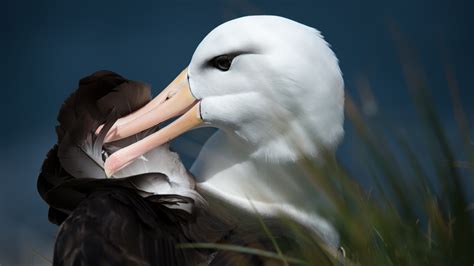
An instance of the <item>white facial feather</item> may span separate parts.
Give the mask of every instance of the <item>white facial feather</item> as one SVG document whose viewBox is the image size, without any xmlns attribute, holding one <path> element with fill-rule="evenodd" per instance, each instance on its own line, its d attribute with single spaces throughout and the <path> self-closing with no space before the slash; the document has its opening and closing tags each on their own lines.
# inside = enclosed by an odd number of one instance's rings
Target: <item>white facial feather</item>
<svg viewBox="0 0 474 266">
<path fill-rule="evenodd" d="M 301 152 L 308 156 L 317 156 L 319 149 L 316 145 L 321 144 L 330 150 L 336 147 L 343 135 L 343 119 L 344 85 L 337 58 L 319 32 L 314 29 L 288 19 L 274 16 L 249 16 L 230 21 L 221 25 L 208 34 L 195 51 L 189 67 L 189 80 L 191 89 L 194 95 L 202 100 L 201 107 L 201 115 L 208 124 L 234 134 L 251 150 L 253 158 L 274 161 L 296 160 Z M 222 71 L 212 66 L 211 60 L 219 55 L 236 55 L 229 70 Z"/>
</svg>

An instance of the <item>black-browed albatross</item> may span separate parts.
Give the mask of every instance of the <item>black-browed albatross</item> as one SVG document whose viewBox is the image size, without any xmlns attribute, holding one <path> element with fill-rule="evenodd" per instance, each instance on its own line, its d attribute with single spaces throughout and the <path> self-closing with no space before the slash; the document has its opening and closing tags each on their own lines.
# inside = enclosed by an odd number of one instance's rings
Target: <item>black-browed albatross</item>
<svg viewBox="0 0 474 266">
<path fill-rule="evenodd" d="M 177 211 L 194 214 L 201 209 L 206 223 L 215 218 L 215 227 L 203 229 L 202 234 L 210 233 L 209 241 L 225 242 L 225 238 L 235 238 L 240 232 L 244 235 L 259 229 L 255 224 L 255 215 L 260 215 L 271 224 L 277 224 L 278 215 L 287 216 L 306 228 L 330 247 L 338 248 L 338 235 L 329 222 L 299 205 L 301 173 L 297 171 L 297 163 L 302 157 L 318 158 L 322 150 L 334 150 L 343 136 L 343 112 L 344 98 L 343 81 L 337 58 L 319 32 L 315 29 L 285 18 L 274 16 L 247 16 L 224 23 L 209 33 L 197 48 L 189 64 L 167 88 L 151 101 L 129 108 L 129 114 L 115 121 L 116 115 L 125 115 L 109 107 L 101 107 L 102 116 L 84 131 L 90 132 L 99 123 L 107 122 L 93 133 L 80 139 L 84 142 L 96 140 L 96 145 L 106 141 L 102 154 L 105 164 L 96 158 L 95 163 L 104 169 L 108 179 L 102 179 L 101 188 L 111 184 L 138 191 L 140 195 L 166 206 L 167 217 L 175 217 Z M 186 131 L 201 126 L 217 127 L 218 131 L 206 142 L 191 169 L 192 179 L 164 145 Z M 48 192 L 53 213 L 73 213 L 78 204 L 87 213 L 85 200 L 98 193 L 88 181 L 59 186 Z M 65 187 L 71 191 L 79 187 L 86 196 L 80 197 L 68 206 L 53 206 L 51 198 L 66 197 L 65 193 L 57 193 Z M 194 236 L 202 224 L 191 229 L 182 229 L 190 226 L 189 219 L 185 221 L 178 236 L 169 243 L 175 243 L 186 239 L 191 242 L 206 240 L 206 235 L 195 238 L 185 234 L 192 230 Z M 76 176 L 68 171 L 67 154 L 59 146 L 58 155 L 64 169 L 77 179 L 97 176 Z M 214 257 L 200 262 L 212 264 L 216 253 L 195 253 L 193 258 Z M 177 116 L 176 120 L 160 130 L 155 130 L 157 124 Z M 171 154 L 175 161 L 167 166 L 160 162 L 171 162 L 161 158 Z M 178 195 L 168 202 L 164 199 L 166 195 Z M 157 237 L 170 238 L 162 231 Z M 146 173 L 161 173 L 160 178 Z M 95 104 L 101 106 L 100 96 Z M 121 98 L 114 94 L 114 102 Z M 108 189 L 100 193 L 113 193 Z M 132 197 L 132 202 L 141 201 Z M 178 256 L 172 252 L 170 256 Z"/>
</svg>

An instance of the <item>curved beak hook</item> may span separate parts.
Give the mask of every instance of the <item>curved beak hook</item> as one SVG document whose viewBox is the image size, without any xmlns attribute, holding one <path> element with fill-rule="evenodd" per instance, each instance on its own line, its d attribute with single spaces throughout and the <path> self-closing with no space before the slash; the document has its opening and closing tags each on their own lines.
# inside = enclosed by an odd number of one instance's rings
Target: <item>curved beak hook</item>
<svg viewBox="0 0 474 266">
<path fill-rule="evenodd" d="M 106 142 L 112 141 L 124 138 L 140 132 L 172 118 L 181 115 L 181 116 L 167 126 L 139 141 L 119 150 L 106 159 L 104 166 L 105 173 L 109 177 L 131 163 L 137 158 L 151 150 L 173 139 L 187 131 L 198 126 L 203 123 L 200 114 L 200 105 L 198 100 L 192 95 L 187 78 L 187 69 L 184 69 L 177 77 L 174 81 L 169 84 L 162 92 L 145 106 L 133 113 L 125 117 L 119 119 L 107 134 Z"/>
</svg>

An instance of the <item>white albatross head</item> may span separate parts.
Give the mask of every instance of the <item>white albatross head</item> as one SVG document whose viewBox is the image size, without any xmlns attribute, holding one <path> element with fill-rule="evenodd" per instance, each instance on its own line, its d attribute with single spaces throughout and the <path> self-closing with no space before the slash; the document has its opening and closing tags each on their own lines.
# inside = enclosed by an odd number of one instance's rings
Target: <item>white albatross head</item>
<svg viewBox="0 0 474 266">
<path fill-rule="evenodd" d="M 108 134 L 106 141 L 111 141 L 129 136 L 176 116 L 181 116 L 167 126 L 152 135 L 113 154 L 106 160 L 105 169 L 109 176 L 118 171 L 146 152 L 173 139 L 186 131 L 196 127 L 205 125 L 218 128 L 240 140 L 243 148 L 252 149 L 248 156 L 274 162 L 297 160 L 300 154 L 312 157 L 318 156 L 320 144 L 329 149 L 335 148 L 343 135 L 343 125 L 344 85 L 337 58 L 319 32 L 315 29 L 285 18 L 274 16 L 248 16 L 229 21 L 212 30 L 198 46 L 189 65 L 165 90 L 146 106 L 132 114 L 119 120 Z"/>
</svg>

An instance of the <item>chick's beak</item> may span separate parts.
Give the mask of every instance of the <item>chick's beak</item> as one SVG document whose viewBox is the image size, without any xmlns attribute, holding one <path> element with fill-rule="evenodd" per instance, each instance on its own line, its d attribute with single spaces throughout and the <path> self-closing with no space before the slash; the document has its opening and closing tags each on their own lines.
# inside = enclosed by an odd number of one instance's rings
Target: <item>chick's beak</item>
<svg viewBox="0 0 474 266">
<path fill-rule="evenodd" d="M 185 132 L 203 123 L 200 114 L 200 102 L 192 95 L 187 78 L 187 69 L 184 69 L 173 82 L 156 97 L 145 106 L 133 113 L 125 117 L 119 119 L 108 133 L 106 138 L 106 142 L 117 140 L 133 135 L 167 120 L 180 115 L 182 115 L 167 126 L 139 141 L 121 149 L 113 154 L 105 161 L 104 168 L 106 175 L 109 177 L 131 163 L 137 158 L 151 150 L 175 138 Z"/>
</svg>

